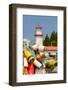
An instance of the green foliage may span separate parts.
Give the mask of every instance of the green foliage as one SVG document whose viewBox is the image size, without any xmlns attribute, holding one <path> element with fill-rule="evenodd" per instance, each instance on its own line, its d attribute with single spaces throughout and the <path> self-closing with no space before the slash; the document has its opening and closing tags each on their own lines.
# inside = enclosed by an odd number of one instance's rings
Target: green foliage
<svg viewBox="0 0 68 90">
<path fill-rule="evenodd" d="M 46 34 L 46 36 L 43 42 L 44 47 L 45 46 L 49 46 L 49 42 L 50 40 L 48 34 Z"/>
<path fill-rule="evenodd" d="M 50 39 L 51 45 L 56 46 L 57 46 L 57 32 L 52 32 Z"/>
<path fill-rule="evenodd" d="M 57 46 L 57 32 L 54 32 L 54 30 L 51 34 L 50 38 L 47 33 L 45 37 L 45 39 L 43 41 L 43 45 L 46 46 Z"/>
</svg>

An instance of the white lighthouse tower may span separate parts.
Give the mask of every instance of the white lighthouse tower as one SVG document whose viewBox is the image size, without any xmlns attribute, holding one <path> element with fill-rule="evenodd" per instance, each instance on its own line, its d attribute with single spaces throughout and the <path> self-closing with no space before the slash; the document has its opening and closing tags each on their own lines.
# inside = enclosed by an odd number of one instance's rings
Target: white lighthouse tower
<svg viewBox="0 0 68 90">
<path fill-rule="evenodd" d="M 42 27 L 39 25 L 37 25 L 35 29 L 36 29 L 35 34 L 35 41 L 36 45 L 41 46 L 43 45 L 43 40 Z"/>
</svg>

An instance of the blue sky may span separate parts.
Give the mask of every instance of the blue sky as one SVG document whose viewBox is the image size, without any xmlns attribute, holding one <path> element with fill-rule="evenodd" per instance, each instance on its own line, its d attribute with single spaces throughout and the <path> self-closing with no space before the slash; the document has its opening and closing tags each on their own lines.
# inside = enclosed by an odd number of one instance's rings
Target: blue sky
<svg viewBox="0 0 68 90">
<path fill-rule="evenodd" d="M 34 41 L 35 39 L 35 35 L 34 37 L 35 31 L 35 27 L 39 24 L 41 27 L 42 25 L 43 38 L 44 38 L 47 33 L 50 37 L 52 31 L 53 33 L 53 31 L 57 32 L 57 16 L 38 16 L 28 15 L 24 15 L 23 18 L 23 28 L 24 38 L 31 40 L 29 41 Z"/>
</svg>

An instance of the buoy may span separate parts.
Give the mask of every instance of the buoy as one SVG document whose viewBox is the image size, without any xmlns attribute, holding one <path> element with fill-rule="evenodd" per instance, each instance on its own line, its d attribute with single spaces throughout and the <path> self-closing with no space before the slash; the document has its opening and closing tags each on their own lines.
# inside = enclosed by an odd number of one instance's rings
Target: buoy
<svg viewBox="0 0 68 90">
<path fill-rule="evenodd" d="M 33 50 L 37 50 L 38 48 L 38 46 L 36 45 L 34 45 L 32 46 Z"/>
<path fill-rule="evenodd" d="M 24 55 L 28 61 L 30 63 L 34 61 L 34 57 L 32 55 L 30 51 L 26 50 L 24 50 Z"/>
<path fill-rule="evenodd" d="M 34 64 L 32 63 L 31 62 L 28 66 L 27 71 L 28 69 L 28 74 L 34 74 Z"/>
<path fill-rule="evenodd" d="M 23 74 L 25 75 L 29 74 L 28 73 L 27 67 L 23 67 Z"/>
<path fill-rule="evenodd" d="M 42 61 L 42 57 L 40 55 L 36 55 L 38 61 L 41 62 Z"/>
<path fill-rule="evenodd" d="M 24 67 L 28 67 L 28 63 L 26 58 L 24 56 L 24 62 L 23 60 Z"/>
<path fill-rule="evenodd" d="M 43 46 L 38 46 L 38 48 L 40 52 L 44 52 L 45 51 L 45 47 Z"/>
<path fill-rule="evenodd" d="M 34 60 L 33 64 L 34 62 L 34 65 L 38 68 L 40 68 L 42 64 L 40 62 L 36 60 Z"/>
</svg>

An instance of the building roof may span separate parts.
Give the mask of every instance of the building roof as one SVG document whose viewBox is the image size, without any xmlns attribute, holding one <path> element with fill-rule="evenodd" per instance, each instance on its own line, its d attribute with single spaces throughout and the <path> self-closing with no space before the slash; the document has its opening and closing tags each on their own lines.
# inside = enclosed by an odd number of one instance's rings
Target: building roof
<svg viewBox="0 0 68 90">
<path fill-rule="evenodd" d="M 49 51 L 57 51 L 57 46 L 45 46 L 45 50 L 46 49 Z"/>
<path fill-rule="evenodd" d="M 38 24 L 36 27 L 36 29 L 42 29 L 42 27 Z"/>
</svg>

